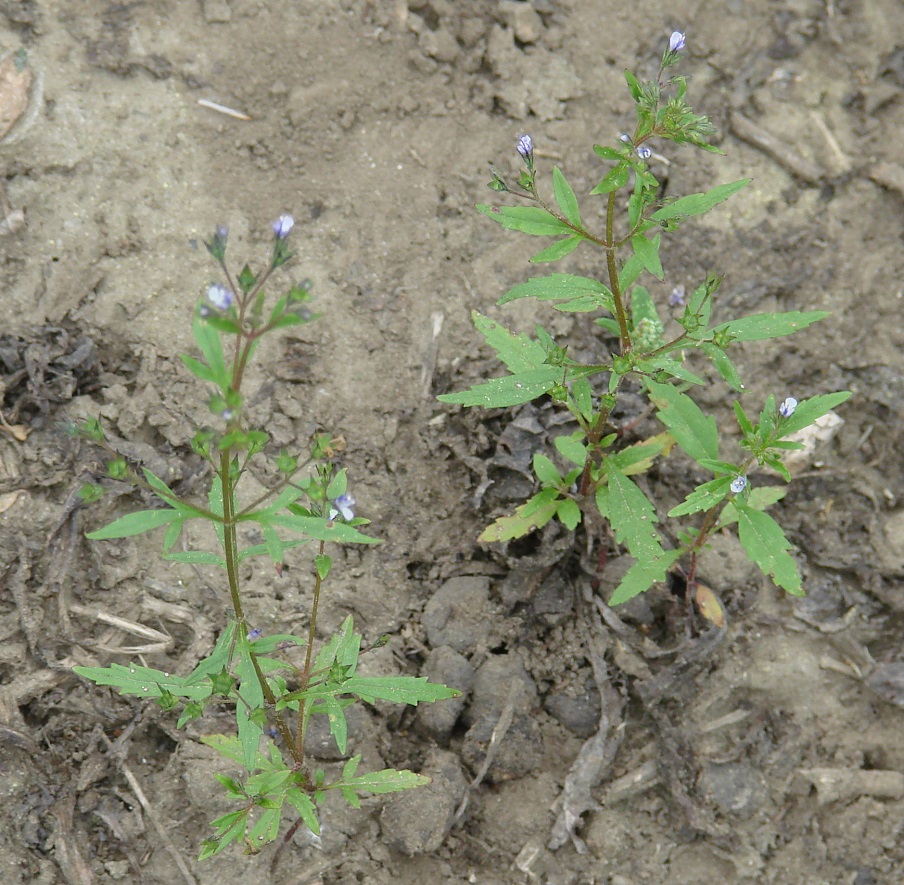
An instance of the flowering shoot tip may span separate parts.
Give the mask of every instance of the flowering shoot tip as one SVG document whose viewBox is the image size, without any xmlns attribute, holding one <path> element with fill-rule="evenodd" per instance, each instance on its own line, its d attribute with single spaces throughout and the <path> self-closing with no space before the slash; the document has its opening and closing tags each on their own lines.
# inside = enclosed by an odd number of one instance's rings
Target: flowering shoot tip
<svg viewBox="0 0 904 885">
<path fill-rule="evenodd" d="M 228 289 L 220 284 L 214 283 L 209 286 L 207 293 L 208 300 L 219 310 L 226 310 L 231 306 L 233 298 L 232 292 Z"/>
<path fill-rule="evenodd" d="M 675 53 L 679 52 L 686 47 L 686 37 L 685 33 L 679 31 L 675 31 L 670 35 L 669 42 L 669 51 Z"/>
<path fill-rule="evenodd" d="M 272 223 L 272 228 L 275 235 L 279 240 L 285 239 L 294 227 L 295 221 L 292 215 L 288 214 L 282 214 L 277 220 Z"/>
<path fill-rule="evenodd" d="M 787 397 L 780 405 L 778 409 L 780 415 L 784 418 L 789 418 L 794 412 L 799 402 L 794 397 Z"/>
</svg>

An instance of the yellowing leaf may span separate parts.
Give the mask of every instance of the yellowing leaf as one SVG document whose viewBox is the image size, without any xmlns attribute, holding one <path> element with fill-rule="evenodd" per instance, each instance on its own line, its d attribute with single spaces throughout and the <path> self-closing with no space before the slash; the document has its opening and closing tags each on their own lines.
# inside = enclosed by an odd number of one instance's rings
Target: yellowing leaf
<svg viewBox="0 0 904 885">
<path fill-rule="evenodd" d="M 725 626 L 725 619 L 724 610 L 718 597 L 712 589 L 705 585 L 697 583 L 696 587 L 695 596 L 695 601 L 702 616 L 720 629 Z"/>
</svg>

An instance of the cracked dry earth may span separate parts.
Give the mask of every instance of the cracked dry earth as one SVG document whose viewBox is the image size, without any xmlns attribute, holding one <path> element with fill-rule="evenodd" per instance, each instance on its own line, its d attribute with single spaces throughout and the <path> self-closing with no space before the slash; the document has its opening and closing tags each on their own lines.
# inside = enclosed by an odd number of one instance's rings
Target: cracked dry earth
<svg viewBox="0 0 904 885">
<path fill-rule="evenodd" d="M 0 167 L 5 198 L 0 234 L 0 508 L 0 883 L 165 883 L 675 885 L 705 882 L 856 885 L 904 883 L 904 491 L 901 220 L 904 207 L 904 10 L 898 1 L 732 0 L 619 5 L 605 0 L 320 0 L 152 0 L 133 2 L 0 2 Z M 726 274 L 719 309 L 726 313 L 825 308 L 833 317 L 796 337 L 738 351 L 751 400 L 852 389 L 838 425 L 775 511 L 796 547 L 809 596 L 790 601 L 746 566 L 732 537 L 717 537 L 701 571 L 727 607 L 728 625 L 687 642 L 667 587 L 612 613 L 592 590 L 580 547 L 554 529 L 501 549 L 476 543 L 481 528 L 532 490 L 525 469 L 532 451 L 559 431 L 550 404 L 472 415 L 434 400 L 494 370 L 468 319 L 473 307 L 521 331 L 541 322 L 589 348 L 586 317 L 554 315 L 540 304 L 493 306 L 506 289 L 528 277 L 533 244 L 498 229 L 472 209 L 486 197 L 487 161 L 512 169 L 516 135 L 532 134 L 543 171 L 559 163 L 582 194 L 602 175 L 590 145 L 611 141 L 632 119 L 622 69 L 650 72 L 672 28 L 688 31 L 685 65 L 693 106 L 713 117 L 724 156 L 669 151 L 669 193 L 682 194 L 748 176 L 754 184 L 668 243 L 659 299 L 711 269 Z M 216 717 L 179 732 L 168 715 L 73 678 L 73 663 L 127 661 L 137 646 L 150 665 L 184 669 L 211 647 L 228 614 L 216 574 L 160 563 L 156 538 L 89 545 L 83 534 L 137 502 L 134 498 L 80 508 L 76 495 L 94 457 L 60 430 L 65 421 L 96 413 L 139 461 L 189 491 L 201 483 L 185 443 L 207 410 L 178 357 L 191 348 L 189 314 L 213 271 L 199 240 L 226 223 L 234 255 L 263 251 L 268 222 L 286 210 L 296 215 L 294 275 L 312 280 L 319 321 L 291 332 L 257 364 L 250 407 L 279 447 L 300 445 L 316 427 L 342 434 L 355 496 L 383 545 L 344 553 L 323 614 L 324 633 L 352 613 L 369 641 L 389 633 L 390 644 L 366 657 L 368 672 L 426 674 L 461 687 L 461 702 L 416 710 L 360 708 L 352 718 L 350 747 L 369 767 L 406 766 L 432 775 L 431 787 L 399 797 L 366 799 L 361 814 L 328 803 L 320 845 L 296 836 L 274 868 L 272 852 L 194 860 L 210 819 L 224 811 L 212 774 L 220 764 L 197 739 Z M 312 586 L 302 552 L 280 579 L 262 566 L 246 572 L 251 617 L 265 630 L 304 628 Z M 651 492 L 666 504 L 684 494 L 680 465 L 650 474 Z M 717 383 L 700 394 L 731 434 L 729 392 Z M 598 274 L 598 259 L 579 250 L 560 269 Z M 324 766 L 341 763 L 326 738 L 313 735 Z M 247 121 L 199 105 L 199 98 L 242 111 Z"/>
</svg>

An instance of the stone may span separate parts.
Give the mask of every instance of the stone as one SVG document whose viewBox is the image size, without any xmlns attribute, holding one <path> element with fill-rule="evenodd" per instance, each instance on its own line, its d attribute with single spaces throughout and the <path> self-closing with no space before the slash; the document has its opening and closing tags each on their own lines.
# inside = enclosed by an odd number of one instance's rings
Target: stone
<svg viewBox="0 0 904 885">
<path fill-rule="evenodd" d="M 514 714 L 511 724 L 502 736 L 498 738 L 485 779 L 491 783 L 499 783 L 523 777 L 538 769 L 543 761 L 543 742 L 539 727 L 533 715 L 521 712 Z M 474 774 L 482 769 L 491 743 L 493 734 L 499 724 L 499 717 L 486 715 L 475 722 L 465 736 L 461 749 L 461 759 Z"/>
<path fill-rule="evenodd" d="M 485 717 L 498 721 L 509 700 L 513 688 L 517 693 L 514 699 L 514 711 L 525 712 L 535 709 L 538 703 L 538 694 L 536 686 L 517 655 L 507 654 L 505 655 L 491 655 L 478 669 L 474 683 L 472 700 L 464 716 L 466 724 L 471 725 Z"/>
<path fill-rule="evenodd" d="M 544 702 L 544 709 L 567 729 L 579 737 L 585 739 L 590 737 L 596 733 L 599 727 L 600 709 L 600 700 L 598 691 L 594 688 L 585 691 L 576 696 L 563 693 L 549 695 Z"/>
<path fill-rule="evenodd" d="M 448 646 L 460 653 L 470 653 L 485 644 L 491 625 L 487 610 L 489 603 L 489 579 L 483 576 L 464 576 L 450 579 L 429 599 L 422 616 L 422 622 L 427 634 L 428 641 L 433 648 Z"/>
<path fill-rule="evenodd" d="M 388 799 L 381 812 L 380 821 L 383 841 L 394 850 L 412 855 L 435 851 L 439 848 L 454 822 L 454 816 L 466 790 L 467 782 L 455 754 L 435 748 L 427 758 L 423 773 L 431 778 L 430 785 L 396 794 Z"/>
<path fill-rule="evenodd" d="M 449 63 L 454 62 L 460 52 L 459 44 L 452 33 L 447 30 L 441 28 L 435 31 L 428 30 L 421 34 L 418 41 L 421 51 L 429 57 L 441 62 Z"/>
<path fill-rule="evenodd" d="M 474 668 L 466 658 L 447 645 L 433 651 L 428 658 L 423 674 L 432 682 L 440 683 L 459 690 L 462 696 L 429 704 L 420 704 L 417 709 L 417 723 L 419 728 L 440 743 L 445 743 L 449 738 L 466 704 L 475 680 L 476 672 Z"/>
<path fill-rule="evenodd" d="M 499 6 L 499 13 L 504 22 L 513 30 L 516 40 L 524 44 L 534 44 L 543 36 L 544 27 L 542 20 L 530 3 L 513 0 L 502 0 Z"/>
</svg>

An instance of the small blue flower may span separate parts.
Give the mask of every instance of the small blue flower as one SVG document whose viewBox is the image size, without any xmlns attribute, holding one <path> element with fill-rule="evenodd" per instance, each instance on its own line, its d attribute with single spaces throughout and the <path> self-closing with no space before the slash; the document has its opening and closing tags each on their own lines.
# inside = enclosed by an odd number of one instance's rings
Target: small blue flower
<svg viewBox="0 0 904 885">
<path fill-rule="evenodd" d="M 675 31 L 670 35 L 669 42 L 669 51 L 675 53 L 679 52 L 686 47 L 686 36 L 683 32 Z"/>
<path fill-rule="evenodd" d="M 253 641 L 259 639 L 263 634 L 262 629 L 258 628 L 253 628 L 248 634 L 248 640 Z"/>
<path fill-rule="evenodd" d="M 799 402 L 794 397 L 787 397 L 780 405 L 778 410 L 780 415 L 784 418 L 789 418 L 794 412 Z"/>
<path fill-rule="evenodd" d="M 232 292 L 228 289 L 220 284 L 213 283 L 209 287 L 207 293 L 208 300 L 219 310 L 226 310 L 231 306 L 233 298 Z"/>
<path fill-rule="evenodd" d="M 686 290 L 684 285 L 679 284 L 673 288 L 668 298 L 668 302 L 669 306 L 676 307 L 684 306 L 685 304 Z"/>
<path fill-rule="evenodd" d="M 282 214 L 277 220 L 272 223 L 272 228 L 277 238 L 281 240 L 286 238 L 294 227 L 295 221 L 292 215 L 288 214 Z"/>
<path fill-rule="evenodd" d="M 730 488 L 733 493 L 737 495 L 744 491 L 747 486 L 747 481 L 746 477 L 739 475 L 731 482 Z"/>
<path fill-rule="evenodd" d="M 355 498 L 349 494 L 343 494 L 332 501 L 333 507 L 329 510 L 329 516 L 330 522 L 340 515 L 344 520 L 349 521 L 354 518 L 354 506 L 357 504 Z"/>
<path fill-rule="evenodd" d="M 637 146 L 636 151 L 637 155 L 643 160 L 648 160 L 652 155 L 652 151 L 647 145 L 642 145 L 638 147 Z"/>
<path fill-rule="evenodd" d="M 522 135 L 518 137 L 516 148 L 517 152 L 526 160 L 531 160 L 533 156 L 534 145 L 530 135 Z"/>
</svg>

